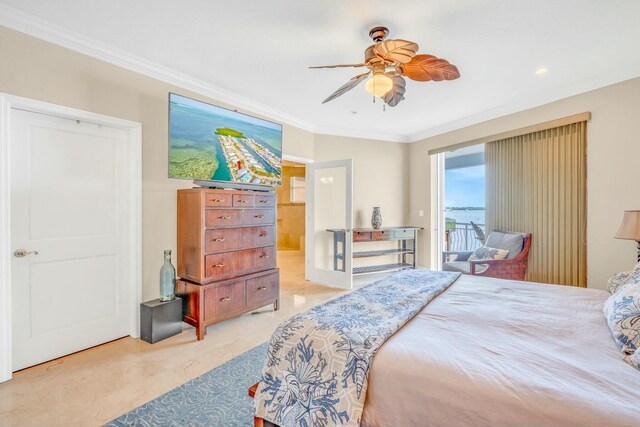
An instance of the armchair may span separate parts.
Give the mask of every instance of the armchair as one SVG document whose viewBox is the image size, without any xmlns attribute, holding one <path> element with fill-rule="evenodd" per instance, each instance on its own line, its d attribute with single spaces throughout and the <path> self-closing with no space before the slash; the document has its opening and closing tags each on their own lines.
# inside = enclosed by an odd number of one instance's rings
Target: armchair
<svg viewBox="0 0 640 427">
<path fill-rule="evenodd" d="M 531 245 L 532 237 L 531 233 L 506 232 L 495 230 L 487 237 L 485 246 L 494 248 L 509 249 L 509 254 L 506 259 L 498 260 L 468 260 L 473 252 L 468 251 L 464 252 L 453 252 L 449 251 L 443 252 L 443 270 L 448 271 L 456 271 L 465 274 L 515 280 L 524 280 L 528 264 L 528 258 Z M 456 256 L 452 261 L 448 258 L 452 256 Z"/>
</svg>

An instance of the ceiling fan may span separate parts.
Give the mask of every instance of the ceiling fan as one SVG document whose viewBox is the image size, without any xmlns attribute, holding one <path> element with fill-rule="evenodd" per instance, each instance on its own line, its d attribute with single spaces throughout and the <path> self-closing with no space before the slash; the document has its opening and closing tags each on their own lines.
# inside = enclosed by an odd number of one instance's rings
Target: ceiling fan
<svg viewBox="0 0 640 427">
<path fill-rule="evenodd" d="M 404 76 L 416 81 L 434 81 L 453 80 L 459 78 L 460 74 L 456 66 L 441 58 L 426 54 L 417 54 L 418 45 L 410 41 L 399 39 L 386 39 L 390 31 L 385 27 L 379 26 L 370 30 L 369 35 L 375 43 L 365 50 L 364 62 L 357 64 L 348 64 L 308 67 L 313 69 L 320 68 L 367 67 L 368 71 L 354 77 L 323 101 L 324 104 L 342 95 L 355 87 L 368 78 L 365 89 L 374 96 L 382 99 L 386 105 L 393 107 L 403 100 L 406 89 L 406 82 Z"/>
</svg>

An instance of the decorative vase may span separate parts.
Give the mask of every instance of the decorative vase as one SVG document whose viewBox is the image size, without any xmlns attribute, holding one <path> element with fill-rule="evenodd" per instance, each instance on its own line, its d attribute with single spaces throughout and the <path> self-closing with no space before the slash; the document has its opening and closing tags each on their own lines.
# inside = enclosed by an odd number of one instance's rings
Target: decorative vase
<svg viewBox="0 0 640 427">
<path fill-rule="evenodd" d="M 164 250 L 164 263 L 160 271 L 160 301 L 170 301 L 175 299 L 175 293 L 176 271 L 174 267 L 171 262 L 171 250 Z"/>
<path fill-rule="evenodd" d="M 380 207 L 374 207 L 373 210 L 371 222 L 373 230 L 374 229 L 380 229 L 382 224 L 382 219 L 380 209 Z"/>
</svg>

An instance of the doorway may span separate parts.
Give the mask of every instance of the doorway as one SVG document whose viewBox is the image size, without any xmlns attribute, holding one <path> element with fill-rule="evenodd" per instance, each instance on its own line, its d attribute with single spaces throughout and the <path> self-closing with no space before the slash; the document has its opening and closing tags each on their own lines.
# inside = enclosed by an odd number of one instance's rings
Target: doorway
<svg viewBox="0 0 640 427">
<path fill-rule="evenodd" d="M 305 278 L 305 264 L 304 260 L 305 248 L 306 186 L 306 163 L 301 161 L 287 160 L 285 155 L 282 166 L 282 179 L 280 187 L 276 187 L 277 203 L 277 237 L 278 265 L 281 270 L 283 283 L 289 283 L 289 279 L 299 280 Z"/>
<path fill-rule="evenodd" d="M 434 155 L 436 168 L 436 175 L 433 179 L 437 186 L 434 201 L 435 208 L 434 217 L 438 218 L 434 246 L 437 258 L 434 265 L 440 267 L 443 262 L 455 260 L 458 253 L 465 253 L 473 251 L 483 245 L 486 237 L 485 214 L 485 167 L 484 144 L 471 146 Z"/>
<path fill-rule="evenodd" d="M 306 198 L 306 163 L 287 160 L 283 160 L 282 171 L 282 185 L 276 188 L 278 212 L 277 216 L 278 220 L 277 239 L 277 250 L 282 252 L 289 251 L 300 252 L 304 257 L 305 243 L 305 220 Z"/>
<path fill-rule="evenodd" d="M 3 309 L 5 315 L 0 325 L 3 337 L 0 355 L 2 380 L 10 379 L 12 372 L 128 335 L 137 336 L 137 308 L 140 298 L 140 124 L 21 98 L 0 95 L 2 106 L 1 167 L 8 173 L 1 176 L 0 223 L 9 233 L 3 233 L 0 272 L 2 277 Z"/>
</svg>

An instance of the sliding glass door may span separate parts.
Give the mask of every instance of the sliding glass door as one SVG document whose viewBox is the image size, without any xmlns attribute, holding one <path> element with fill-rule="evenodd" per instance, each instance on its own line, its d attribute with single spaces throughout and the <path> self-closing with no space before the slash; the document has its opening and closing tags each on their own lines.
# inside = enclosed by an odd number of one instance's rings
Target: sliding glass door
<svg viewBox="0 0 640 427">
<path fill-rule="evenodd" d="M 434 229 L 433 249 L 434 257 L 431 264 L 440 268 L 443 262 L 457 259 L 455 254 L 442 255 L 451 252 L 470 252 L 483 245 L 487 231 L 485 225 L 485 168 L 484 143 L 443 153 L 433 155 L 432 164 L 435 170 L 432 178 L 434 182 L 434 195 L 433 200 L 435 208 L 432 214 L 435 220 Z"/>
</svg>

